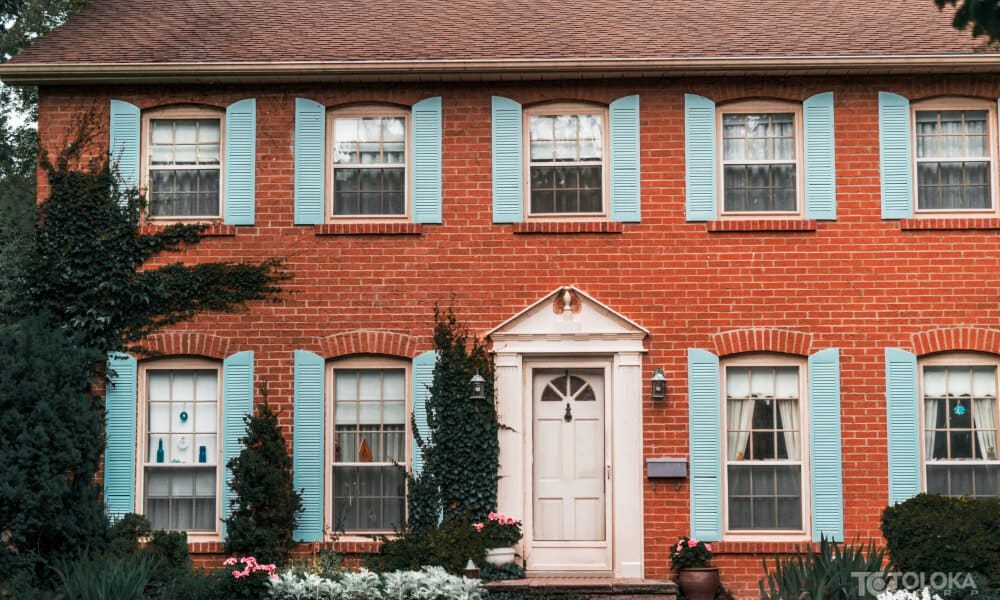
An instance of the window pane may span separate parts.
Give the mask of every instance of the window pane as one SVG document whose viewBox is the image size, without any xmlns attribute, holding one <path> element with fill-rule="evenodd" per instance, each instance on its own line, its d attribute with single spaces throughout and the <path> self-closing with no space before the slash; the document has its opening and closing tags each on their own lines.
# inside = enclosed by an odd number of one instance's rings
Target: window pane
<svg viewBox="0 0 1000 600">
<path fill-rule="evenodd" d="M 404 513 L 405 491 L 405 472 L 396 466 L 380 467 L 338 467 L 333 468 L 334 512 L 335 529 L 346 531 L 375 531 L 392 530 L 399 527 Z"/>
<path fill-rule="evenodd" d="M 801 469 L 798 465 L 766 466 L 729 465 L 728 470 L 728 499 L 729 529 L 792 529 L 797 530 L 802 528 L 801 481 Z"/>
<path fill-rule="evenodd" d="M 532 202 L 531 209 L 533 213 L 559 213 L 602 212 L 602 169 L 598 166 L 564 166 L 554 167 L 534 166 L 531 168 Z"/>
<path fill-rule="evenodd" d="M 995 497 L 1000 496 L 1000 465 L 928 465 L 926 470 L 927 492 L 933 494 L 976 497 Z"/>
<path fill-rule="evenodd" d="M 152 131 L 149 153 L 148 197 L 150 215 L 156 217 L 219 216 L 220 189 L 220 121 L 216 119 L 185 119 L 163 120 L 152 120 Z M 176 170 L 163 167 L 185 166 L 190 168 Z"/>
<path fill-rule="evenodd" d="M 214 531 L 216 527 L 216 468 L 166 468 L 146 467 L 145 514 L 157 529 L 197 531 Z"/>
</svg>

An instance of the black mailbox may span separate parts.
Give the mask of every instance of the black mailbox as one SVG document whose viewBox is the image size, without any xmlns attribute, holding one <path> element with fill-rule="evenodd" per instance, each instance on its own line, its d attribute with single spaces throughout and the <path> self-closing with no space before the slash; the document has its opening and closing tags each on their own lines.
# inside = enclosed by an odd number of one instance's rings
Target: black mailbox
<svg viewBox="0 0 1000 600">
<path fill-rule="evenodd" d="M 646 460 L 647 472 L 647 478 L 654 479 L 682 479 L 687 477 L 687 459 L 683 458 L 650 458 Z"/>
</svg>

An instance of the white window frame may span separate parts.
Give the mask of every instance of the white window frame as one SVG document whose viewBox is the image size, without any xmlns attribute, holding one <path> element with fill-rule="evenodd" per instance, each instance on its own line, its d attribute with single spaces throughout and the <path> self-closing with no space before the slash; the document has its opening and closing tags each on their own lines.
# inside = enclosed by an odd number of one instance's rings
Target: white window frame
<svg viewBox="0 0 1000 600">
<path fill-rule="evenodd" d="M 215 530 L 211 532 L 196 531 L 187 533 L 188 542 L 221 541 L 221 533 L 223 474 L 222 453 L 223 449 L 222 430 L 223 397 L 222 392 L 222 362 L 216 360 L 197 358 L 174 358 L 168 357 L 141 361 L 138 366 L 137 396 L 136 449 L 135 491 L 134 510 L 135 514 L 145 514 L 145 468 L 148 464 L 148 377 L 150 371 L 205 370 L 212 370 L 217 372 L 217 431 L 215 464 L 216 468 L 216 507 Z M 188 464 L 179 468 L 192 466 Z"/>
<path fill-rule="evenodd" d="M 142 218 L 153 224 L 164 225 L 179 223 L 219 222 L 223 220 L 225 212 L 224 202 L 225 198 L 225 157 L 226 125 L 225 110 L 217 108 L 193 106 L 178 106 L 154 109 L 142 112 L 140 135 L 141 158 L 140 163 L 140 188 L 148 201 L 151 143 L 152 129 L 151 120 L 192 120 L 215 119 L 219 120 L 219 174 L 219 213 L 215 215 L 169 216 L 152 216 L 147 208 Z"/>
<path fill-rule="evenodd" d="M 722 359 L 720 363 L 721 457 L 723 539 L 730 541 L 807 541 L 811 539 L 812 510 L 811 505 L 811 468 L 809 452 L 808 368 L 806 358 L 782 354 L 756 352 Z M 758 462 L 767 466 L 797 464 L 801 465 L 802 530 L 730 530 L 729 525 L 728 480 L 728 416 L 726 387 L 727 369 L 731 367 L 743 368 L 750 367 L 797 367 L 799 371 L 799 424 L 801 461 L 772 460 Z M 737 461 L 745 465 L 757 464 L 758 461 Z"/>
<path fill-rule="evenodd" d="M 802 103 L 776 100 L 746 100 L 719 104 L 716 111 L 716 123 L 717 131 L 716 146 L 718 150 L 717 161 L 717 180 L 718 214 L 720 219 L 739 220 L 750 220 L 803 219 L 805 214 L 804 132 Z M 796 211 L 725 211 L 725 167 L 730 164 L 738 165 L 757 164 L 786 164 L 793 161 L 795 165 L 795 191 Z M 727 161 L 724 156 L 724 116 L 728 114 L 784 114 L 793 113 L 794 147 L 795 161 L 753 160 Z"/>
<path fill-rule="evenodd" d="M 910 130 L 912 153 L 912 183 L 913 195 L 912 199 L 913 215 L 919 218 L 967 218 L 1000 216 L 1000 198 L 998 198 L 998 160 L 997 105 L 996 101 L 975 98 L 959 97 L 950 97 L 925 100 L 911 103 L 910 120 Z M 968 110 L 987 111 L 987 143 L 990 165 L 989 172 L 991 209 L 918 209 L 919 188 L 918 163 L 923 161 L 932 162 L 942 162 L 942 159 L 918 158 L 916 116 L 917 112 L 932 111 L 970 111 Z M 949 157 L 945 161 L 960 161 L 966 159 L 981 161 L 983 157 Z"/>
<path fill-rule="evenodd" d="M 920 450 L 920 469 L 921 491 L 926 492 L 927 488 L 927 471 L 928 461 L 925 444 L 926 424 L 924 410 L 924 368 L 930 366 L 964 367 L 981 366 L 994 366 L 997 370 L 997 387 L 998 397 L 995 405 L 996 411 L 995 418 L 1000 430 L 1000 357 L 987 353 L 963 351 L 941 353 L 920 358 L 918 362 L 918 404 L 919 430 L 918 443 Z M 930 462 L 936 465 L 968 466 L 973 465 L 1000 465 L 1000 451 L 998 451 L 998 460 L 935 460 Z M 1000 440 L 1000 431 L 998 431 L 998 440 Z"/>
<path fill-rule="evenodd" d="M 326 116 L 326 140 L 324 175 L 326 182 L 324 223 L 407 222 L 412 218 L 411 200 L 413 183 L 412 174 L 412 156 L 413 134 L 412 111 L 408 108 L 385 104 L 366 104 L 328 110 Z M 340 118 L 387 118 L 395 118 L 400 117 L 404 119 L 405 134 L 404 147 L 404 176 L 403 180 L 404 196 L 404 212 L 398 215 L 334 215 L 335 170 L 339 168 L 379 168 L 387 166 L 397 167 L 400 165 L 387 165 L 383 163 L 370 165 L 358 164 L 335 166 L 333 161 L 335 145 L 335 119 Z"/>
<path fill-rule="evenodd" d="M 608 106 L 582 102 L 549 102 L 528 107 L 523 110 L 522 123 L 523 216 L 526 220 L 543 221 L 586 221 L 593 220 L 602 221 L 610 219 L 610 127 Z M 531 209 L 531 167 L 533 163 L 531 159 L 531 116 L 577 116 L 579 115 L 598 115 L 602 121 L 601 199 L 603 209 L 598 212 L 558 213 L 533 213 Z M 571 162 L 552 162 L 538 161 L 541 166 L 578 166 L 595 165 L 595 163 Z"/>
<path fill-rule="evenodd" d="M 411 361 L 399 358 L 376 356 L 355 356 L 327 361 L 325 368 L 326 379 L 324 444 L 325 452 L 323 479 L 324 523 L 324 537 L 326 541 L 367 541 L 377 537 L 392 537 L 390 530 L 355 531 L 339 533 L 334 529 L 336 525 L 333 507 L 332 470 L 337 465 L 349 466 L 356 465 L 380 465 L 384 463 L 335 463 L 335 437 L 336 385 L 335 372 L 339 370 L 390 369 L 403 370 L 405 399 L 404 406 L 404 446 L 405 464 L 401 465 L 408 475 L 412 470 L 413 437 L 411 428 L 412 402 L 412 374 Z M 404 500 L 403 514 L 404 522 L 408 517 L 408 501 Z M 404 499 L 408 499 L 409 489 L 408 482 L 404 494 Z"/>
</svg>

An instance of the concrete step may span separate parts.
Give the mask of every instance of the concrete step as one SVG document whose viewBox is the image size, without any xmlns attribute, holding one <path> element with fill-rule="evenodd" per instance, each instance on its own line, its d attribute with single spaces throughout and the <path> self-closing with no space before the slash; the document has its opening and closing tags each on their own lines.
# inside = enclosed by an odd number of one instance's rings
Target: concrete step
<svg viewBox="0 0 1000 600">
<path fill-rule="evenodd" d="M 677 596 L 677 585 L 671 581 L 635 579 L 621 579 L 590 577 L 530 577 L 523 579 L 499 581 L 486 584 L 486 588 L 491 592 L 502 593 L 506 592 L 538 594 L 548 596 L 563 596 L 596 600 L 675 600 Z"/>
</svg>

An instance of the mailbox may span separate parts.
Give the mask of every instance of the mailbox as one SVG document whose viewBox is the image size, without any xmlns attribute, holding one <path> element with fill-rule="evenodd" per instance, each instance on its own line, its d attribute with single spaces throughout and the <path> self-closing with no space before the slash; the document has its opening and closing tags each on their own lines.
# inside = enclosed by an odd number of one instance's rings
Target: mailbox
<svg viewBox="0 0 1000 600">
<path fill-rule="evenodd" d="M 683 458 L 650 458 L 646 460 L 647 472 L 647 477 L 651 479 L 682 479 L 687 477 L 687 459 Z"/>
</svg>

